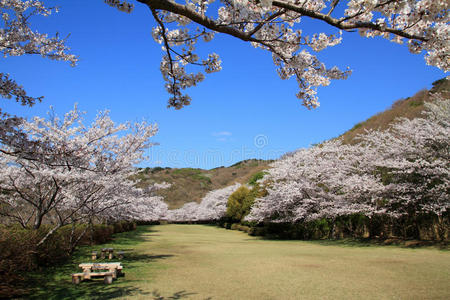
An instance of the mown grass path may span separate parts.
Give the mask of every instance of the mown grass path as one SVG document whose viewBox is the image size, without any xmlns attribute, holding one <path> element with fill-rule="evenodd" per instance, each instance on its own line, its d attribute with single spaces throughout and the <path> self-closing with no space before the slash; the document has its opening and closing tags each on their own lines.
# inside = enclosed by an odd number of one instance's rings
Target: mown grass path
<svg viewBox="0 0 450 300">
<path fill-rule="evenodd" d="M 70 283 L 70 274 L 79 262 L 88 261 L 90 247 L 82 248 L 71 263 L 55 269 L 44 277 L 40 276 L 41 286 L 32 294 L 33 298 L 54 299 L 74 298 L 99 299 L 121 298 L 126 299 L 331 299 L 450 299 L 450 252 L 431 248 L 408 249 L 398 247 L 328 241 L 321 242 L 265 240 L 249 236 L 241 232 L 227 230 L 211 226 L 193 225 L 140 226 L 136 232 L 120 234 L 111 244 L 93 247 L 97 249 L 106 246 L 130 251 L 123 263 L 126 276 L 117 280 L 110 286 L 104 285 L 102 281 L 83 282 L 77 287 Z"/>
</svg>

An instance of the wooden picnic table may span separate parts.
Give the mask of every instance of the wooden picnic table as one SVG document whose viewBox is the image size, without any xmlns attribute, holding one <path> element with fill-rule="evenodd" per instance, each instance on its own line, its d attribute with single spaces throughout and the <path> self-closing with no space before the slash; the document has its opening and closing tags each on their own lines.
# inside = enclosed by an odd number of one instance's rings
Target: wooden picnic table
<svg viewBox="0 0 450 300">
<path fill-rule="evenodd" d="M 112 263 L 83 263 L 78 265 L 84 271 L 81 273 L 76 273 L 72 274 L 72 282 L 77 284 L 84 280 L 90 279 L 94 277 L 103 277 L 106 284 L 111 284 L 114 278 L 115 280 L 119 275 L 124 275 L 122 271 L 123 269 L 120 262 L 116 262 Z M 100 270 L 104 270 L 104 272 L 95 272 Z"/>
<path fill-rule="evenodd" d="M 72 281 L 74 284 L 78 284 L 82 281 L 84 280 L 88 280 L 94 277 L 103 277 L 104 279 L 105 284 L 111 284 L 113 280 L 113 272 L 85 272 L 81 273 L 76 273 L 72 274 Z"/>
<path fill-rule="evenodd" d="M 98 270 L 108 270 L 109 272 L 113 272 L 114 274 L 113 278 L 115 279 L 119 274 L 119 277 L 122 273 L 123 267 L 120 262 L 114 262 L 112 263 L 83 263 L 79 264 L 79 267 L 83 269 L 83 272 L 92 272 Z"/>
</svg>

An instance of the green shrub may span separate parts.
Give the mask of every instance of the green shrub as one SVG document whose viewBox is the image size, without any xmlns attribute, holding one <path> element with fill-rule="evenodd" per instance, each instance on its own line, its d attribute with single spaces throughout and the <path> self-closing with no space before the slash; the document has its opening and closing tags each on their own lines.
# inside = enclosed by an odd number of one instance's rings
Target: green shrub
<svg viewBox="0 0 450 300">
<path fill-rule="evenodd" d="M 111 240 L 112 235 L 114 232 L 114 226 L 110 225 L 98 224 L 94 225 L 93 224 L 92 239 L 93 241 L 100 244 L 105 243 Z"/>
<path fill-rule="evenodd" d="M 254 198 L 250 190 L 246 186 L 242 186 L 233 193 L 230 196 L 227 203 L 227 209 L 226 216 L 231 219 L 239 222 L 249 213 L 251 205 L 253 204 Z"/>
<path fill-rule="evenodd" d="M 151 172 L 153 174 L 163 170 L 165 170 L 161 167 L 156 167 L 152 169 Z"/>
<path fill-rule="evenodd" d="M 259 184 L 255 184 L 251 190 L 244 186 L 242 186 L 238 189 L 228 198 L 227 207 L 226 217 L 230 219 L 233 222 L 241 222 L 247 214 L 248 215 L 255 200 L 257 198 L 265 196 L 267 192 L 264 188 L 260 187 Z"/>
<path fill-rule="evenodd" d="M 252 232 L 252 228 L 248 226 L 242 225 L 238 223 L 233 223 L 230 228 L 232 230 L 237 230 L 245 232 L 250 234 Z"/>
<path fill-rule="evenodd" d="M 119 233 L 124 232 L 123 223 L 121 222 L 117 222 L 112 225 L 113 227 L 113 232 L 115 233 Z"/>
<path fill-rule="evenodd" d="M 232 230 L 237 230 L 238 223 L 233 223 L 230 228 Z"/>
<path fill-rule="evenodd" d="M 180 168 L 182 169 L 177 169 L 172 172 L 172 174 L 184 176 L 191 176 L 197 174 L 199 174 L 203 171 L 199 169 L 189 168 Z"/>
<path fill-rule="evenodd" d="M 419 100 L 413 100 L 415 101 L 411 101 L 409 104 L 410 107 L 418 107 L 423 105 L 424 103 L 423 101 Z"/>
<path fill-rule="evenodd" d="M 202 181 L 208 184 L 212 183 L 211 178 L 203 174 L 194 174 L 190 176 L 192 177 L 191 178 L 195 179 L 196 180 Z"/>
<path fill-rule="evenodd" d="M 256 185 L 258 180 L 262 179 L 264 176 L 264 175 L 268 174 L 268 173 L 264 171 L 260 171 L 260 172 L 253 174 L 251 178 L 249 179 L 248 183 L 251 185 Z"/>
</svg>

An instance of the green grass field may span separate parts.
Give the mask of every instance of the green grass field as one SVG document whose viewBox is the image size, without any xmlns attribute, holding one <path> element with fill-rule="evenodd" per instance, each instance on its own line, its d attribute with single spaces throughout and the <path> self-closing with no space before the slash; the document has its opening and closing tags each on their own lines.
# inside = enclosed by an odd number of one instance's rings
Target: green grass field
<svg viewBox="0 0 450 300">
<path fill-rule="evenodd" d="M 110 244 L 91 247 L 84 247 L 79 250 L 71 263 L 48 270 L 46 274 L 36 274 L 35 279 L 38 286 L 28 298 L 35 299 L 109 299 L 113 298 L 128 299 L 450 299 L 450 252 L 434 248 L 402 248 L 395 246 L 377 246 L 372 244 L 348 243 L 344 241 L 284 241 L 259 239 L 238 231 L 231 231 L 211 226 L 193 225 L 163 225 L 159 226 L 140 226 L 136 231 L 120 234 Z M 71 283 L 70 273 L 77 272 L 77 263 L 89 261 L 89 252 L 102 247 L 112 247 L 125 250 L 128 254 L 122 262 L 126 276 L 118 279 L 111 285 L 105 285 L 102 280 L 83 282 L 77 286 Z"/>
</svg>

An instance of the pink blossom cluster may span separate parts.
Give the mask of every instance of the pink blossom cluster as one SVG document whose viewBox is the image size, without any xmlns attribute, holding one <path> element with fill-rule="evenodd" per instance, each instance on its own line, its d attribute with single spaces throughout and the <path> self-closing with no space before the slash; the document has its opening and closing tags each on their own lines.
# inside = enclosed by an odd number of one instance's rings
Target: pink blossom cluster
<svg viewBox="0 0 450 300">
<path fill-rule="evenodd" d="M 46 34 L 42 34 L 37 31 L 33 31 L 30 27 L 29 18 L 33 15 L 49 16 L 53 11 L 57 12 L 57 10 L 48 8 L 41 1 L 33 0 L 26 1 L 16 0 L 0 0 L 1 23 L 0 36 L 0 51 L 4 57 L 11 56 L 18 56 L 26 54 L 37 54 L 51 59 L 58 60 L 68 61 L 74 66 L 79 59 L 74 55 L 68 53 L 69 49 L 65 44 L 65 39 L 60 39 L 58 35 L 54 37 L 50 37 Z"/>
</svg>

